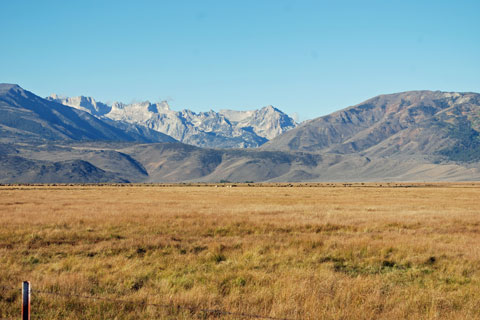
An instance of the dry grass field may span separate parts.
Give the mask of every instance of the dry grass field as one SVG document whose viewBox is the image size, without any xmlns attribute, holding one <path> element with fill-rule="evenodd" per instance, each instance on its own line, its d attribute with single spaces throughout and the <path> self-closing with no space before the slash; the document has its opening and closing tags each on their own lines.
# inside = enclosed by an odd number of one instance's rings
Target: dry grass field
<svg viewBox="0 0 480 320">
<path fill-rule="evenodd" d="M 227 187 L 201 186 L 0 186 L 0 318 L 19 318 L 21 280 L 32 282 L 32 319 L 242 319 L 242 317 L 189 310 L 188 308 L 215 309 L 293 319 L 480 319 L 480 184 L 446 184 L 424 185 L 367 184 L 341 185 L 320 184 L 287 186 L 264 185 Z M 64 295 L 91 296 L 124 301 L 96 300 Z"/>
</svg>

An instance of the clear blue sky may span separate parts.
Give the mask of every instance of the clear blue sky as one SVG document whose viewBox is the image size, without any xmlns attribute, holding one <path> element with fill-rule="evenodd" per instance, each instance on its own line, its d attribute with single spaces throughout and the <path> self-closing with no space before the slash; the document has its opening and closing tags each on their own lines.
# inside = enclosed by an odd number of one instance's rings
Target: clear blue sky
<svg viewBox="0 0 480 320">
<path fill-rule="evenodd" d="M 71 96 L 88 95 L 102 101 L 169 100 L 174 110 L 189 108 L 196 111 L 226 108 L 240 109 L 274 105 L 288 113 L 297 112 L 302 120 L 317 117 L 362 101 L 378 94 L 420 89 L 480 92 L 480 1 L 408 1 L 283 1 L 279 0 L 159 1 L 93 1 L 5 0 L 0 2 L 0 82 L 16 83 L 41 96 L 57 93 Z"/>
</svg>

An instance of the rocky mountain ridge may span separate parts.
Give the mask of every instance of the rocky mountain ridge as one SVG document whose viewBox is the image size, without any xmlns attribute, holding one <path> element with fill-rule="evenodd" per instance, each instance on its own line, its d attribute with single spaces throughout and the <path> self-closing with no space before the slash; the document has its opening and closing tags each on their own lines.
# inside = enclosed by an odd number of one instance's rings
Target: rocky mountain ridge
<svg viewBox="0 0 480 320">
<path fill-rule="evenodd" d="M 144 102 L 127 104 L 115 102 L 110 106 L 96 101 L 89 97 L 75 97 L 71 98 L 63 97 L 54 94 L 46 99 L 88 112 L 101 119 L 107 119 L 121 123 L 147 127 L 152 130 L 166 134 L 181 142 L 202 147 L 221 148 L 246 148 L 257 147 L 285 132 L 297 126 L 297 124 L 292 118 L 273 106 L 267 106 L 257 110 L 243 111 L 228 110 L 201 112 L 197 113 L 187 109 L 180 111 L 173 111 L 166 101 L 156 103 Z"/>
</svg>

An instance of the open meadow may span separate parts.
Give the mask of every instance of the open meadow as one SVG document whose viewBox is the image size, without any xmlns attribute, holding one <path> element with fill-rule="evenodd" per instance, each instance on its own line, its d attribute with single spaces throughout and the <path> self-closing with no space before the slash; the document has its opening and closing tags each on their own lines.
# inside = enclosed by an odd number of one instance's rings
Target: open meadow
<svg viewBox="0 0 480 320">
<path fill-rule="evenodd" d="M 20 283 L 24 280 L 32 281 L 32 319 L 249 319 L 238 314 L 243 313 L 284 319 L 480 319 L 480 184 L 384 184 L 353 184 L 239 185 L 231 187 L 210 185 L 0 186 L 0 318 L 19 318 L 21 301 Z M 209 312 L 205 309 L 225 310 L 236 314 Z"/>
</svg>

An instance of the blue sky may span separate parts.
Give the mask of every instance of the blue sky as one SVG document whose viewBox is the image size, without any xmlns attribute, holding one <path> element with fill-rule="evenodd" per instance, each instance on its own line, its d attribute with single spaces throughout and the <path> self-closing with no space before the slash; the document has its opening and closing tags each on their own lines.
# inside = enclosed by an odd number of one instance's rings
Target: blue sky
<svg viewBox="0 0 480 320">
<path fill-rule="evenodd" d="M 197 111 L 218 110 L 222 108 L 251 109 L 271 104 L 288 113 L 298 113 L 301 120 L 317 117 L 357 103 L 379 94 L 419 89 L 480 92 L 480 1 L 281 1 L 232 1 L 99 1 L 31 1 L 20 0 L 0 2 L 0 82 L 16 83 L 41 96 L 57 93 L 70 96 L 88 95 L 105 102 L 115 101 L 167 100 L 175 110 L 187 108 Z"/>
</svg>

